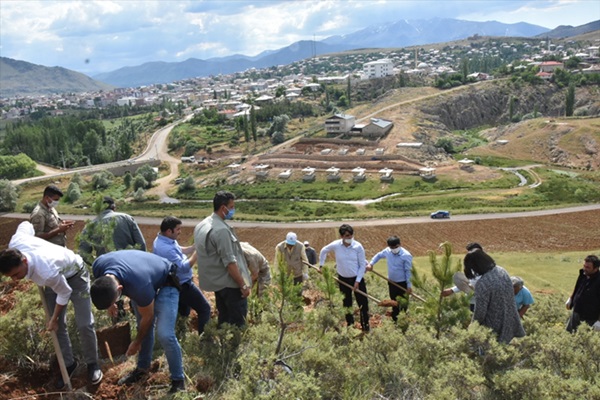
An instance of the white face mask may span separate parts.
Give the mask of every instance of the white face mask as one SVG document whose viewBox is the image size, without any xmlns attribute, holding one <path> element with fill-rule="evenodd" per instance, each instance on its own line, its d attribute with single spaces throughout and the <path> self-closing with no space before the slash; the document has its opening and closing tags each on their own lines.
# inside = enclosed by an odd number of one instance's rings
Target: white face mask
<svg viewBox="0 0 600 400">
<path fill-rule="evenodd" d="M 343 241 L 346 244 L 351 245 L 353 241 L 353 238 L 344 238 Z"/>
<path fill-rule="evenodd" d="M 57 207 L 59 203 L 59 201 L 57 200 L 53 200 L 48 203 L 48 207 L 53 208 Z"/>
<path fill-rule="evenodd" d="M 392 249 L 391 248 L 391 252 L 394 254 L 399 254 L 400 250 L 400 247 Z"/>
</svg>

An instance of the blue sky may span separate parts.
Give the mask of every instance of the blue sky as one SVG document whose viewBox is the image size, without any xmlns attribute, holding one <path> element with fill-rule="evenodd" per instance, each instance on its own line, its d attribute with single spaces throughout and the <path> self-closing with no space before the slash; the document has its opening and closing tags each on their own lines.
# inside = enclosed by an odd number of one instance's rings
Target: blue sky
<svg viewBox="0 0 600 400">
<path fill-rule="evenodd" d="M 0 55 L 46 66 L 60 66 L 88 74 L 111 71 L 126 66 L 135 66 L 151 61 L 182 61 L 192 57 L 202 59 L 239 54 L 253 56 L 263 51 L 280 48 L 299 40 L 322 39 L 332 35 L 350 33 L 371 25 L 405 19 L 423 19 L 442 17 L 476 21 L 497 21 L 505 23 L 525 22 L 552 29 L 559 25 L 580 25 L 600 19 L 600 1 L 594 0 L 482 0 L 458 1 L 448 0 L 426 1 L 392 0 L 321 0 L 287 1 L 265 0 L 260 1 L 208 0 L 179 1 L 173 0 L 147 1 L 73 0 L 65 1 L 43 0 L 1 0 L 0 5 Z"/>
</svg>

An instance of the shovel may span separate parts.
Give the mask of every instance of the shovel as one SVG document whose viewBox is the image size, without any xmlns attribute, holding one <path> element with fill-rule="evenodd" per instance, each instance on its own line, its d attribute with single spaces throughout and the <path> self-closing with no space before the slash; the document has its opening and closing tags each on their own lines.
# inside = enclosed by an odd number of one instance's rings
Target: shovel
<svg viewBox="0 0 600 400">
<path fill-rule="evenodd" d="M 408 290 L 395 282 L 389 279 L 382 274 L 379 273 L 373 269 L 369 272 L 371 272 L 387 281 L 391 284 L 401 289 L 405 292 Z M 410 295 L 422 302 L 425 302 L 426 300 L 418 295 L 414 293 L 410 293 Z"/>
<path fill-rule="evenodd" d="M 69 374 L 65 365 L 64 358 L 58 340 L 57 335 L 55 331 L 51 331 L 51 335 L 53 344 L 57 358 L 62 378 L 68 391 L 72 391 L 72 387 Z M 40 286 L 38 286 L 39 291 L 42 303 L 45 313 L 46 317 L 46 321 L 50 321 L 51 315 L 45 298 L 44 289 Z"/>
<path fill-rule="evenodd" d="M 339 283 L 351 289 L 355 292 L 360 294 L 375 302 L 380 306 L 385 307 L 393 307 L 398 306 L 398 302 L 394 300 L 386 300 L 388 299 L 382 301 L 369 294 L 362 291 L 358 289 L 354 289 L 354 287 L 344 282 L 333 276 L 331 277 Z M 308 263 L 302 262 L 306 265 L 316 270 L 321 274 L 321 270 L 317 267 Z"/>
</svg>

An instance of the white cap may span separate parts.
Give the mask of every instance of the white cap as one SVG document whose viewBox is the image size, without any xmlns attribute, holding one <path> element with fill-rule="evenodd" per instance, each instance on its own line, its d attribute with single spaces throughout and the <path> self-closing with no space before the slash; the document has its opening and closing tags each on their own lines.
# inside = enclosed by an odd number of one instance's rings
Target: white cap
<svg viewBox="0 0 600 400">
<path fill-rule="evenodd" d="M 304 241 L 304 246 L 309 246 L 309 241 Z"/>
<path fill-rule="evenodd" d="M 286 243 L 289 245 L 295 245 L 297 241 L 297 237 L 296 233 L 292 232 L 289 232 L 286 236 Z"/>
</svg>

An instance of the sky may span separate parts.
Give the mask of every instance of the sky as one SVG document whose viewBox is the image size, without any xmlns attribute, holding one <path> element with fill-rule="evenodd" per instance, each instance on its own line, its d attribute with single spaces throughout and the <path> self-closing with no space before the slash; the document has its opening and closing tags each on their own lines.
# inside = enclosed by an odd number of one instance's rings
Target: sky
<svg viewBox="0 0 600 400">
<path fill-rule="evenodd" d="M 474 21 L 497 21 L 505 23 L 525 22 L 551 29 L 561 25 L 578 26 L 600 19 L 600 0 L 471 0 L 467 1 L 449 0 L 426 1 L 392 0 L 272 0 L 252 1 L 216 0 L 158 0 L 152 1 L 132 0 L 122 1 L 100 0 L 1 0 L 0 5 L 0 56 L 51 67 L 60 66 L 90 75 L 153 61 L 179 62 L 191 58 L 205 59 L 240 54 L 254 56 L 266 50 L 275 50 L 301 40 L 319 40 L 334 35 L 351 33 L 371 25 L 407 19 L 451 18 Z"/>
</svg>

